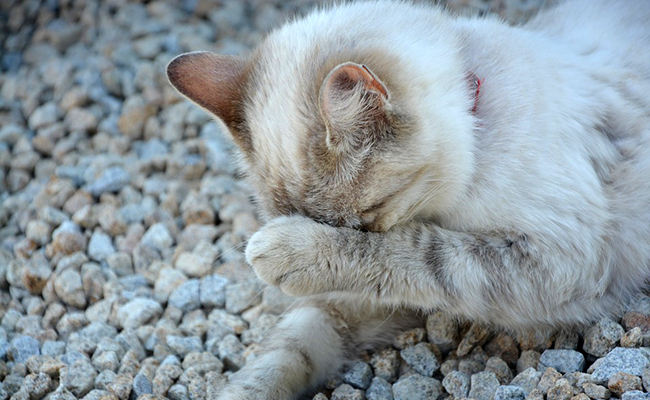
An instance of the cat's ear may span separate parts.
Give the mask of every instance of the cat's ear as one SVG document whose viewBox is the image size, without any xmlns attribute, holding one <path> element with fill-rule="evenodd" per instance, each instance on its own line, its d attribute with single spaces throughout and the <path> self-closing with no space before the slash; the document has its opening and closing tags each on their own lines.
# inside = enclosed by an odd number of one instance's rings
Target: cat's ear
<svg viewBox="0 0 650 400">
<path fill-rule="evenodd" d="M 359 137 L 355 135 L 363 134 L 385 120 L 385 113 L 390 95 L 385 85 L 367 66 L 350 62 L 337 65 L 326 77 L 320 91 L 320 105 L 321 113 L 327 125 L 327 146 L 332 149 L 340 149 L 347 144 L 357 143 L 367 138 Z"/>
<path fill-rule="evenodd" d="M 173 59 L 167 66 L 167 75 L 170 82 L 180 93 L 219 118 L 228 126 L 237 144 L 245 149 L 249 142 L 247 137 L 242 137 L 246 134 L 240 130 L 243 119 L 242 101 L 243 97 L 243 89 L 247 80 L 247 61 L 242 57 L 218 54 L 210 52 L 192 52 L 180 55 Z"/>
</svg>

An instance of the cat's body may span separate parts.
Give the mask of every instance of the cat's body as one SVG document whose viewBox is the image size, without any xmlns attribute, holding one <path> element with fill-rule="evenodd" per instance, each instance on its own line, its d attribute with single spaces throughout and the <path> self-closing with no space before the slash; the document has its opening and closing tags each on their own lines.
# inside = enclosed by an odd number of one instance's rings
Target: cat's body
<svg viewBox="0 0 650 400">
<path fill-rule="evenodd" d="M 321 301 L 288 314 L 267 343 L 267 353 L 246 366 L 225 389 L 223 398 L 291 398 L 336 370 L 355 346 L 391 330 L 386 320 L 390 307 L 403 306 L 426 310 L 441 309 L 455 315 L 518 330 L 587 322 L 616 310 L 650 278 L 650 5 L 644 1 L 588 1 L 570 2 L 540 15 L 523 27 L 511 27 L 496 20 L 455 19 L 438 10 L 397 3 L 356 3 L 313 14 L 272 33 L 249 60 L 199 53 L 179 57 L 169 65 L 170 80 L 184 94 L 222 119 L 229 127 L 266 213 L 274 219 L 250 240 L 246 256 L 260 277 L 293 295 L 320 295 Z M 481 80 L 478 95 L 473 76 Z"/>
</svg>

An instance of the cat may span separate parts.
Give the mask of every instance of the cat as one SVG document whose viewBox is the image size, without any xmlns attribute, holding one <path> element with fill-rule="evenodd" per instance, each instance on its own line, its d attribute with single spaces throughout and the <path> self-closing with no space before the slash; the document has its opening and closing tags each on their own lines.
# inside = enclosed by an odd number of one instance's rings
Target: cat
<svg viewBox="0 0 650 400">
<path fill-rule="evenodd" d="M 245 257 L 260 278 L 288 294 L 312 299 L 286 315 L 266 341 L 265 351 L 232 376 L 221 394 L 221 399 L 289 399 L 322 382 L 367 342 L 380 341 L 415 317 L 395 309 L 435 310 L 513 330 L 536 329 L 583 324 L 615 312 L 644 286 L 650 271 L 650 3 L 643 0 L 577 0 L 541 12 L 523 26 L 510 26 L 495 18 L 466 18 L 449 15 L 444 9 L 401 2 L 374 1 L 343 4 L 320 10 L 273 31 L 248 57 L 199 52 L 180 55 L 168 64 L 168 79 L 177 90 L 226 124 L 268 223 L 249 239 Z"/>
</svg>

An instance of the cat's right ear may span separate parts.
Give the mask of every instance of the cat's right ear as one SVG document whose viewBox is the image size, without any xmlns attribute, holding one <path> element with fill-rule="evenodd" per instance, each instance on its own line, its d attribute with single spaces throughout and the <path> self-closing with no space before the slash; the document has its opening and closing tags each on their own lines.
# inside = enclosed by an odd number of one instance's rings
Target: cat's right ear
<svg viewBox="0 0 650 400">
<path fill-rule="evenodd" d="M 386 109 L 390 95 L 385 85 L 367 66 L 351 62 L 347 62 L 339 65 L 332 70 L 325 79 L 320 91 L 320 106 L 321 114 L 327 125 L 327 134 L 326 141 L 329 148 L 340 152 L 349 150 L 350 146 L 355 147 L 360 143 L 365 143 L 372 138 L 372 133 L 377 130 L 378 125 L 386 121 Z"/>
<path fill-rule="evenodd" d="M 167 75 L 170 82 L 180 93 L 219 118 L 228 126 L 237 144 L 245 150 L 250 143 L 245 133 L 241 131 L 241 124 L 243 120 L 243 111 L 242 107 L 243 89 L 247 80 L 247 61 L 242 57 L 218 54 L 210 52 L 192 52 L 180 55 L 173 59 L 167 66 Z"/>
</svg>

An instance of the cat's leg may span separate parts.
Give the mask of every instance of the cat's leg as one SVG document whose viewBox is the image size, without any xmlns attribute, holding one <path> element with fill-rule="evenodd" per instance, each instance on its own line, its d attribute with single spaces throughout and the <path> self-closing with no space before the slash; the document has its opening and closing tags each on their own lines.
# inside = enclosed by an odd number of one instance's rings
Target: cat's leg
<svg viewBox="0 0 650 400">
<path fill-rule="evenodd" d="M 616 297 L 607 290 L 611 281 L 611 268 L 607 259 L 601 256 L 588 256 L 599 253 L 596 249 L 581 248 L 570 242 L 563 243 L 532 234 L 495 232 L 485 233 L 456 232 L 442 229 L 434 224 L 410 223 L 382 233 L 367 232 L 324 225 L 303 217 L 282 217 L 272 221 L 250 239 L 246 254 L 248 260 L 262 279 L 293 295 L 304 295 L 335 291 L 356 293 L 374 301 L 426 308 L 443 308 L 450 312 L 474 319 L 496 322 L 503 326 L 520 327 L 583 321 L 611 310 L 616 304 Z"/>
<path fill-rule="evenodd" d="M 250 361 L 243 368 L 233 375 L 219 395 L 218 400 L 289 400 L 322 383 L 341 368 L 343 364 L 356 356 L 364 343 L 371 341 L 375 343 L 386 341 L 400 329 L 410 326 L 417 318 L 398 312 L 392 311 L 384 306 L 363 305 L 359 302 L 333 301 L 310 301 L 310 304 L 293 310 L 283 318 L 263 342 L 261 354 Z"/>
</svg>

